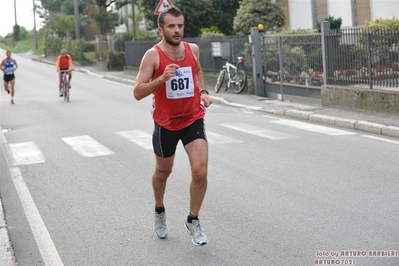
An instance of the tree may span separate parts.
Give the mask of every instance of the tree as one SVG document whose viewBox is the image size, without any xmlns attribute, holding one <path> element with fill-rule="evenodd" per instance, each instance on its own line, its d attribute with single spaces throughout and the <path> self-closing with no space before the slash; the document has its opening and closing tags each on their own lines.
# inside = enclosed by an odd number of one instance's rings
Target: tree
<svg viewBox="0 0 399 266">
<path fill-rule="evenodd" d="M 185 30 L 184 32 L 186 37 L 195 37 L 199 36 L 201 32 L 200 29 L 204 27 L 209 27 L 211 22 L 210 18 L 214 17 L 215 15 L 213 4 L 211 0 L 174 0 L 173 4 L 181 10 L 184 15 L 185 19 Z"/>
<path fill-rule="evenodd" d="M 211 22 L 212 26 L 216 26 L 220 29 L 223 34 L 228 35 L 232 35 L 236 32 L 234 32 L 233 24 L 234 18 L 236 15 L 239 5 L 240 0 L 213 0 L 213 4 L 215 12 L 215 16 L 212 20 Z"/>
<path fill-rule="evenodd" d="M 284 26 L 285 20 L 285 16 L 283 12 L 280 4 L 275 4 L 270 1 L 272 0 L 244 0 L 240 3 L 240 7 L 237 11 L 237 15 L 234 19 L 234 29 L 237 34 L 250 34 L 251 28 L 256 27 L 262 23 L 267 31 L 273 31 L 280 27 Z"/>
<path fill-rule="evenodd" d="M 185 37 L 195 37 L 199 36 L 201 32 L 201 28 L 210 28 L 215 25 L 221 32 L 227 35 L 230 35 L 234 33 L 233 26 L 233 19 L 239 6 L 239 0 L 172 0 L 173 5 L 179 8 L 185 16 Z M 139 3 L 140 11 L 143 13 L 145 18 L 153 22 L 151 26 L 156 29 L 156 21 L 157 17 L 153 14 L 160 0 L 142 0 L 137 3 Z"/>
<path fill-rule="evenodd" d="M 210 26 L 209 23 L 210 22 L 209 18 L 214 14 L 214 10 L 212 0 L 173 0 L 172 2 L 174 6 L 175 6 L 181 10 L 185 17 L 185 28 L 184 32 L 186 37 L 194 37 L 199 36 L 201 27 L 205 27 Z M 147 19 L 153 21 L 153 28 L 157 27 L 156 21 L 158 16 L 156 16 L 153 14 L 160 0 L 140 0 L 139 5 L 141 11 Z"/>
<path fill-rule="evenodd" d="M 15 26 L 14 24 L 13 31 L 13 36 L 14 42 L 19 41 L 20 39 L 20 27 L 17 23 Z"/>
<path fill-rule="evenodd" d="M 107 11 L 106 7 L 102 6 L 87 5 L 86 10 L 86 12 L 90 18 L 94 20 L 99 28 L 100 33 L 102 34 L 106 34 L 110 32 L 117 24 L 119 19 L 119 15 L 118 14 L 111 11 Z"/>
<path fill-rule="evenodd" d="M 40 0 L 42 6 L 44 10 L 47 10 L 49 12 L 59 12 L 63 13 L 62 10 L 72 13 L 64 13 L 68 15 L 74 14 L 73 5 L 73 1 L 75 0 Z M 94 4 L 100 7 L 107 9 L 112 6 L 114 6 L 117 8 L 129 4 L 131 0 L 77 0 L 80 11 L 82 11 L 84 8 L 86 4 Z M 72 6 L 72 11 L 71 9 Z"/>
</svg>

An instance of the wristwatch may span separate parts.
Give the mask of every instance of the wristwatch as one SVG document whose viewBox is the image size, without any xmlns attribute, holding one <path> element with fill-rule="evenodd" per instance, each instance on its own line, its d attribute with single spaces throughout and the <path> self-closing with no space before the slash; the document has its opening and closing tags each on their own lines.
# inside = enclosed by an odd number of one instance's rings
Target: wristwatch
<svg viewBox="0 0 399 266">
<path fill-rule="evenodd" d="M 206 92 L 209 96 L 209 92 L 205 89 L 201 89 L 203 90 L 200 90 L 200 94 L 202 94 L 202 92 Z"/>
</svg>

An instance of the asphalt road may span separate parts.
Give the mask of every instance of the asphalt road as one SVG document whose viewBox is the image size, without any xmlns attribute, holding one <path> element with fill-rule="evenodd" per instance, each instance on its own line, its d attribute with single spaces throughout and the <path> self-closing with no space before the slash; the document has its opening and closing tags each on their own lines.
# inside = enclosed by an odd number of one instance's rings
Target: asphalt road
<svg viewBox="0 0 399 266">
<path fill-rule="evenodd" d="M 138 102 L 133 99 L 131 86 L 119 84 L 78 72 L 74 72 L 70 102 L 66 103 L 57 94 L 57 76 L 54 67 L 15 56 L 20 66 L 17 72 L 15 105 L 9 104 L 9 96 L 1 91 L 1 115 L 2 141 L 0 191 L 13 249 L 19 265 L 257 265 L 314 265 L 333 261 L 345 265 L 398 265 L 399 234 L 397 228 L 399 221 L 398 173 L 399 143 L 396 139 L 317 124 L 214 103 L 207 111 L 206 124 L 209 143 L 209 187 L 200 217 L 203 228 L 209 239 L 209 244 L 202 247 L 193 246 L 183 227 L 183 222 L 188 212 L 190 170 L 184 149 L 179 146 L 173 172 L 168 183 L 165 202 L 170 233 L 167 239 L 160 241 L 152 231 L 154 205 L 151 185 L 154 157 L 151 148 L 152 119 L 150 114 L 151 98 Z"/>
</svg>

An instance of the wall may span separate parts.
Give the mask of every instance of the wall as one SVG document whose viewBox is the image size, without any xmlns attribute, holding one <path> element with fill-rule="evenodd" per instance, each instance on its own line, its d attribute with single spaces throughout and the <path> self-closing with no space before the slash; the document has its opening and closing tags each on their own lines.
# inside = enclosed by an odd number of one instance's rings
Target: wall
<svg viewBox="0 0 399 266">
<path fill-rule="evenodd" d="M 288 17 L 286 26 L 293 29 L 315 29 L 316 25 L 313 20 L 319 21 L 328 15 L 333 16 L 336 18 L 342 18 L 342 27 L 363 26 L 366 21 L 373 20 L 377 18 L 385 18 L 385 19 L 394 17 L 399 18 L 399 0 L 280 0 L 279 2 L 283 4 L 285 15 Z M 328 10 L 317 10 L 320 9 L 324 9 L 326 4 Z M 327 11 L 327 15 L 323 13 Z M 353 11 L 352 8 L 356 8 Z"/>
<path fill-rule="evenodd" d="M 371 0 L 371 10 L 372 20 L 373 20 L 377 18 L 382 18 L 389 19 L 393 17 L 399 18 L 399 1 L 397 0 Z"/>
<path fill-rule="evenodd" d="M 328 1 L 328 11 L 329 15 L 334 17 L 336 18 L 340 18 L 342 19 L 342 23 L 341 27 L 349 27 L 353 26 L 351 3 L 352 0 L 344 0 L 336 1 L 338 0 L 333 1 L 329 0 L 331 1 Z"/>
<path fill-rule="evenodd" d="M 312 13 L 311 0 L 304 0 L 298 1 L 294 0 L 290 0 L 289 3 L 289 18 L 290 28 L 297 29 L 312 29 L 313 27 L 313 21 L 312 17 L 313 17 Z"/>
<path fill-rule="evenodd" d="M 399 91 L 393 91 L 373 89 L 368 89 L 327 85 L 323 85 L 321 91 L 321 98 L 322 106 L 327 106 L 342 107 L 365 110 L 370 111 L 384 113 L 399 114 Z"/>
</svg>

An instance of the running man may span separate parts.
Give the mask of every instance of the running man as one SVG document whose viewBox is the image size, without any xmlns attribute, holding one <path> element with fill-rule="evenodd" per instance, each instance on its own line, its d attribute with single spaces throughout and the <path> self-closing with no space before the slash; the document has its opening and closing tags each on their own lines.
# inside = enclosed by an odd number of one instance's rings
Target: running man
<svg viewBox="0 0 399 266">
<path fill-rule="evenodd" d="M 212 102 L 205 87 L 204 77 L 199 60 L 199 50 L 198 45 L 181 41 L 184 34 L 184 15 L 175 7 L 170 7 L 162 12 L 158 18 L 158 30 L 162 37 L 161 41 L 146 52 L 142 59 L 133 91 L 135 99 L 140 100 L 152 94 L 153 98 L 153 105 L 152 114 L 154 121 L 153 142 L 156 164 L 152 179 L 153 190 L 155 199 L 155 215 L 154 230 L 158 237 L 162 239 L 168 235 L 168 228 L 166 221 L 164 198 L 167 180 L 172 171 L 177 144 L 181 140 L 189 159 L 191 170 L 190 201 L 189 214 L 183 225 L 192 237 L 193 245 L 205 245 L 208 241 L 207 237 L 202 231 L 198 216 L 207 188 L 208 148 L 204 124 L 205 108 L 210 106 Z"/>
<path fill-rule="evenodd" d="M 6 56 L 8 57 L 1 61 L 1 70 L 3 71 L 4 75 L 3 79 L 4 81 L 4 86 L 5 92 L 6 90 L 9 95 L 11 92 L 11 104 L 14 104 L 15 86 L 15 76 L 14 71 L 18 69 L 18 65 L 15 59 L 11 58 L 11 51 L 6 51 Z M 11 91 L 10 92 L 9 86 L 11 87 Z"/>
<path fill-rule="evenodd" d="M 73 65 L 72 58 L 68 53 L 66 49 L 62 49 L 59 56 L 58 56 L 56 64 L 56 68 L 57 72 L 59 72 L 59 87 L 60 97 L 63 97 L 63 94 L 61 93 L 62 73 L 59 71 L 63 70 L 72 70 L 74 69 Z M 70 71 L 66 74 L 70 77 L 68 78 L 69 82 L 69 88 L 71 88 L 71 86 L 72 72 Z"/>
</svg>

